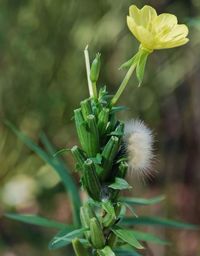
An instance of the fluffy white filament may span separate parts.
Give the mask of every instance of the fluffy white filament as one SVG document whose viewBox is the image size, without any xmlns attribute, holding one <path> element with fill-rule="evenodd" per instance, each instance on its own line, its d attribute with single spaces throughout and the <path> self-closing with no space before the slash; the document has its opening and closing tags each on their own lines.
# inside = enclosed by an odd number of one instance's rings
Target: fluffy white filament
<svg viewBox="0 0 200 256">
<path fill-rule="evenodd" d="M 138 120 L 130 120 L 132 121 L 128 121 L 125 125 L 125 140 L 127 147 L 128 159 L 129 165 L 129 169 L 140 176 L 147 176 L 151 174 L 152 161 L 154 157 L 153 150 L 153 136 L 151 131 L 142 121 Z"/>
</svg>

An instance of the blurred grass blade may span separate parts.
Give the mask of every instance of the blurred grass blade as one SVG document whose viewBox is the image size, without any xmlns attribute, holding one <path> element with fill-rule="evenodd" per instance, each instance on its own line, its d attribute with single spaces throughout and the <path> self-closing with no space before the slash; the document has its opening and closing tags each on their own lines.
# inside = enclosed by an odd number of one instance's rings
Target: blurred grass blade
<svg viewBox="0 0 200 256">
<path fill-rule="evenodd" d="M 50 228 L 54 228 L 58 229 L 65 228 L 68 226 L 66 224 L 62 223 L 52 220 L 47 219 L 39 216 L 33 215 L 23 215 L 11 213 L 8 213 L 4 215 L 4 216 L 10 219 L 11 219 L 22 222 L 26 223 L 40 226 Z"/>
<path fill-rule="evenodd" d="M 68 229 L 64 229 L 62 230 L 57 234 L 55 236 L 50 242 L 48 247 L 49 247 L 50 250 L 52 250 L 64 247 L 65 246 L 66 246 L 72 242 L 72 240 L 81 236 L 85 233 L 84 232 L 88 230 L 88 228 L 83 228 L 75 230 L 69 232 L 69 230 Z"/>
<path fill-rule="evenodd" d="M 165 196 L 161 195 L 163 196 L 160 196 L 148 199 L 142 198 L 137 198 L 125 197 L 121 198 L 121 202 L 124 202 L 130 205 L 138 205 L 145 206 L 152 205 L 162 202 L 165 198 Z"/>
<path fill-rule="evenodd" d="M 192 229 L 196 230 L 200 228 L 196 225 L 180 222 L 172 220 L 157 217 L 141 216 L 137 218 L 133 217 L 126 217 L 123 219 L 122 220 L 122 224 L 131 226 L 132 225 L 150 225 L 167 227 L 171 228 L 175 228 Z"/>
<path fill-rule="evenodd" d="M 71 204 L 73 212 L 74 224 L 76 227 L 80 226 L 79 208 L 80 208 L 81 203 L 80 198 L 77 187 L 76 186 L 71 176 L 67 167 L 62 164 L 56 159 L 52 157 L 52 156 L 48 154 L 34 142 L 24 134 L 18 130 L 15 126 L 8 121 L 5 121 L 6 125 L 14 132 L 21 141 L 39 156 L 40 158 L 53 167 L 53 169 L 57 172 L 60 177 L 62 182 L 63 182 L 65 189 L 69 195 L 69 196 L 71 200 Z"/>
<path fill-rule="evenodd" d="M 133 234 L 137 240 L 141 241 L 150 242 L 163 245 L 169 245 L 170 243 L 168 241 L 161 239 L 158 237 L 152 234 L 144 232 L 138 231 L 134 231 L 136 230 L 132 231 Z"/>
</svg>

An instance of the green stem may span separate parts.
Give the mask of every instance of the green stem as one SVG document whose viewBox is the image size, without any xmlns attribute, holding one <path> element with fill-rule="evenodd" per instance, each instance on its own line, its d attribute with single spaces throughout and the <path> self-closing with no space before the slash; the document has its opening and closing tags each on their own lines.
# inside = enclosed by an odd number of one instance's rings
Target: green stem
<svg viewBox="0 0 200 256">
<path fill-rule="evenodd" d="M 116 104 L 116 103 L 121 95 L 122 93 L 125 89 L 136 67 L 136 63 L 133 63 L 129 69 L 120 86 L 119 87 L 118 91 L 117 92 L 113 98 L 111 102 L 112 105 Z"/>
<path fill-rule="evenodd" d="M 93 95 L 96 100 L 97 98 L 97 89 L 96 82 L 94 82 L 92 83 Z"/>
</svg>

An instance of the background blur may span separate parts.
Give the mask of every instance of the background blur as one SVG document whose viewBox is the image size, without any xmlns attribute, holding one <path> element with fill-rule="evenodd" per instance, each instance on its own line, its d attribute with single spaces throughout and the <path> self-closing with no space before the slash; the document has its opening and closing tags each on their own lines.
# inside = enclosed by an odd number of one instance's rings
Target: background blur
<svg viewBox="0 0 200 256">
<path fill-rule="evenodd" d="M 161 1 L 103 0 L 0 0 L 0 7 L 0 158 L 0 256 L 22 256 L 71 255 L 67 248 L 53 252 L 48 251 L 47 245 L 56 230 L 44 229 L 8 220 L 2 217 L 4 212 L 34 213 L 70 223 L 71 215 L 68 198 L 56 174 L 33 153 L 22 144 L 2 122 L 8 119 L 40 145 L 40 133 L 44 131 L 57 149 L 74 145 L 77 140 L 72 119 L 73 110 L 88 94 L 83 51 L 88 43 L 92 59 L 99 50 L 102 54 L 101 85 L 107 84 L 110 92 L 115 92 L 125 73 L 117 68 L 137 51 L 138 44 L 126 27 L 126 18 L 129 5 L 136 4 L 141 7 L 145 4 L 151 4 L 160 12 L 169 12 L 177 15 L 181 23 L 187 23 L 190 28 L 190 43 L 180 48 L 155 52 L 149 60 L 143 86 L 138 89 L 134 77 L 119 102 L 127 104 L 130 109 L 118 117 L 124 120 L 138 117 L 146 122 L 154 131 L 156 138 L 157 164 L 156 168 L 158 172 L 152 180 L 134 188 L 133 196 L 148 197 L 164 193 L 168 198 L 160 206 L 142 209 L 144 214 L 159 214 L 164 217 L 200 224 L 200 206 L 199 202 L 200 190 L 200 84 L 200 0 L 165 0 Z M 154 256 L 200 256 L 199 232 L 159 229 L 160 232 L 173 241 L 173 245 L 165 248 L 153 246 Z M 64 157 L 73 171 L 73 162 L 70 156 L 65 153 Z M 78 184 L 78 177 L 72 173 Z"/>
</svg>

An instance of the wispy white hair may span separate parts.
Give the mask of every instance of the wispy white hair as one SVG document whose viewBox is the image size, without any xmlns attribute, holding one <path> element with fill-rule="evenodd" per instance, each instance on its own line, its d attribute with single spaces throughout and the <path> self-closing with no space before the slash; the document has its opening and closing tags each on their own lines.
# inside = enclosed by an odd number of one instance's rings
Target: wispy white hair
<svg viewBox="0 0 200 256">
<path fill-rule="evenodd" d="M 152 166 L 152 162 L 154 158 L 153 149 L 153 138 L 152 131 L 143 123 L 145 122 L 135 119 L 137 120 L 131 120 L 125 123 L 125 133 L 124 137 L 126 144 L 127 152 L 128 156 L 129 170 L 138 175 L 139 176 L 147 176 L 151 174 Z"/>
</svg>

